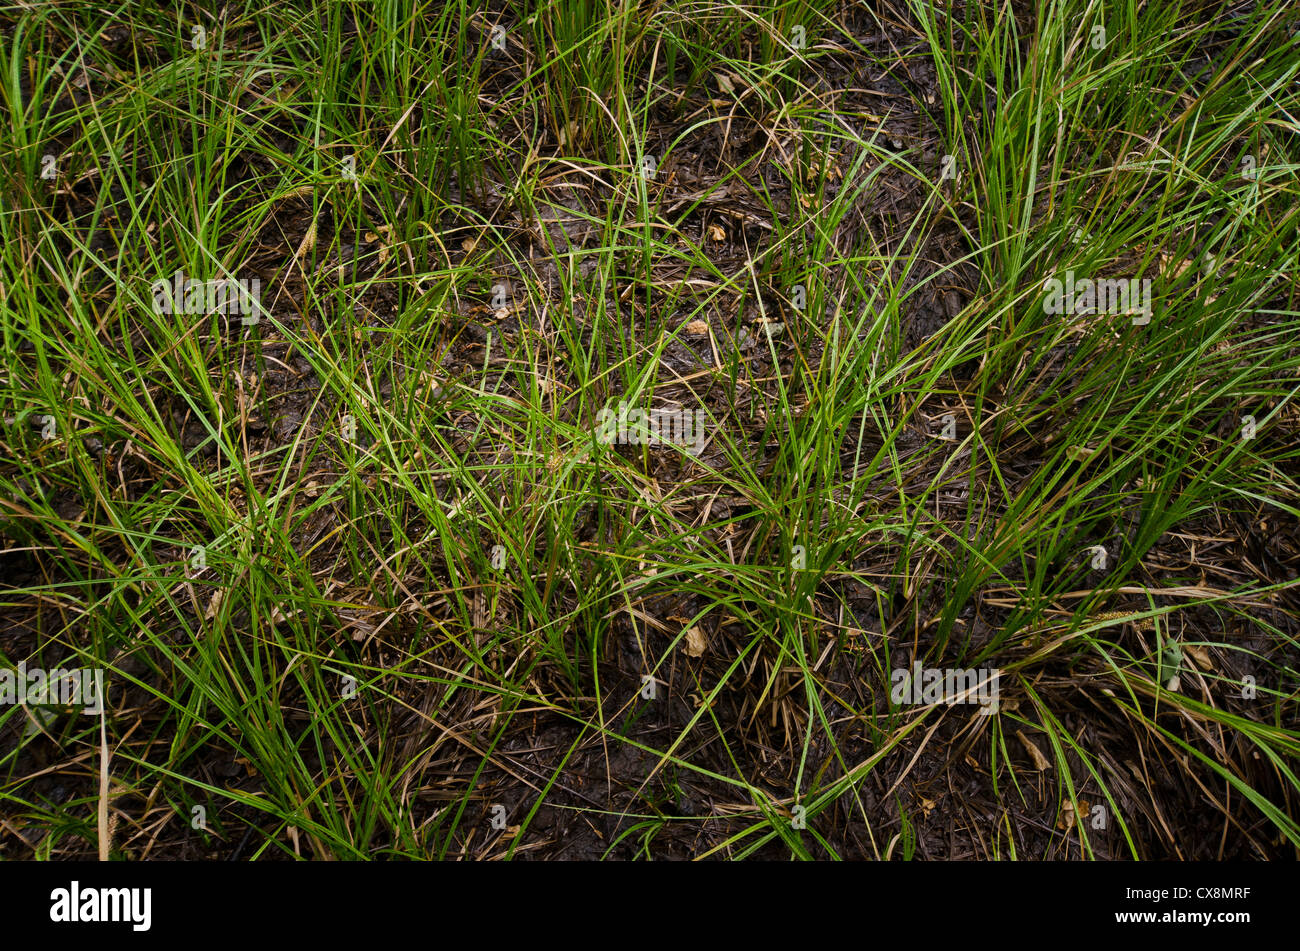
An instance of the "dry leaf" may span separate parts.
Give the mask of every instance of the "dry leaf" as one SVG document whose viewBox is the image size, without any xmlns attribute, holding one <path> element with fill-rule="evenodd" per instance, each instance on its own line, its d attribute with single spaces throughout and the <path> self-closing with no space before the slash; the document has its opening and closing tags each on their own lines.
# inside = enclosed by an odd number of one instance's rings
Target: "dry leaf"
<svg viewBox="0 0 1300 951">
<path fill-rule="evenodd" d="M 1050 763 L 1034 743 L 1027 737 L 1023 731 L 1017 731 L 1017 736 L 1033 761 L 1035 770 L 1044 771 L 1051 767 Z"/>
<path fill-rule="evenodd" d="M 686 634 L 686 652 L 689 657 L 699 657 L 703 655 L 707 646 L 707 638 L 697 625 L 687 629 Z"/>
<path fill-rule="evenodd" d="M 731 94 L 735 94 L 735 86 L 730 77 L 725 73 L 717 73 L 715 76 L 720 91 L 724 93 Z"/>
</svg>

